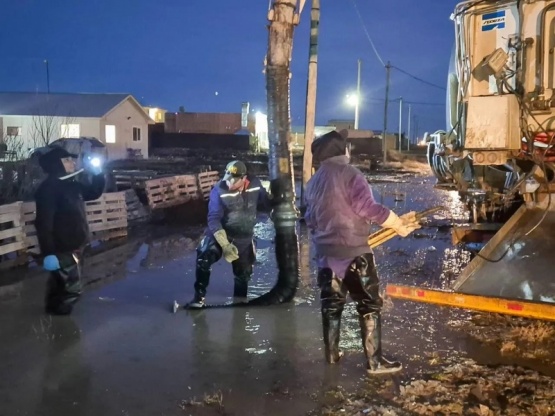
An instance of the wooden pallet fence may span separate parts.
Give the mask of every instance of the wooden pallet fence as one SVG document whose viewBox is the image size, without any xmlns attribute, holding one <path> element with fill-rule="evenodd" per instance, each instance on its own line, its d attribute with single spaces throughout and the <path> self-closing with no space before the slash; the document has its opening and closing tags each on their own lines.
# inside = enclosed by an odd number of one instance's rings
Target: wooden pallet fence
<svg viewBox="0 0 555 416">
<path fill-rule="evenodd" d="M 170 177 L 160 178 L 149 180 L 145 182 L 145 188 L 150 208 L 155 209 L 165 208 L 183 204 L 196 197 L 198 190 L 197 179 L 195 175 L 180 175 Z"/>
<path fill-rule="evenodd" d="M 208 171 L 210 172 L 205 172 L 198 174 L 198 182 L 199 192 L 202 196 L 204 200 L 208 200 L 211 191 L 213 187 L 219 180 L 219 175 L 218 171 Z"/>
<path fill-rule="evenodd" d="M 115 192 L 113 193 L 105 193 L 98 199 L 94 201 L 90 201 L 86 202 L 86 209 L 87 219 L 93 240 L 107 240 L 127 235 L 127 227 L 128 223 L 127 216 L 127 208 L 125 194 L 124 192 Z"/>
<path fill-rule="evenodd" d="M 14 203 L 0 206 L 0 256 L 6 255 L 26 249 L 25 248 L 25 243 L 22 223 L 21 222 L 21 202 Z"/>
<path fill-rule="evenodd" d="M 145 189 L 145 182 L 154 178 L 159 175 L 154 171 L 121 171 L 115 170 L 113 174 L 114 179 L 117 190 L 120 191 L 130 189 Z"/>
<path fill-rule="evenodd" d="M 35 202 L 23 202 L 21 209 L 22 221 L 24 225 L 24 230 L 25 244 L 27 253 L 39 255 L 40 253 L 40 249 L 37 235 L 35 226 L 36 210 L 36 206 Z"/>
</svg>

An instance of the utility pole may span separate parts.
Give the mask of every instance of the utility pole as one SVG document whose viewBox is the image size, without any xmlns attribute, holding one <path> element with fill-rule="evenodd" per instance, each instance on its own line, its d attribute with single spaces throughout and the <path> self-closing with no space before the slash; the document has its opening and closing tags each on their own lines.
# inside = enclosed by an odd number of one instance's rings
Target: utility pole
<svg viewBox="0 0 555 416">
<path fill-rule="evenodd" d="M 46 67 L 46 71 L 47 87 L 47 93 L 50 93 L 50 88 L 49 71 L 49 67 L 48 60 L 44 60 L 44 63 Z"/>
<path fill-rule="evenodd" d="M 387 116 L 388 112 L 389 92 L 390 76 L 390 72 L 391 66 L 389 60 L 386 66 L 385 65 L 386 71 L 386 88 L 385 93 L 384 116 L 384 123 L 382 136 L 383 158 L 383 164 L 387 163 Z"/>
<path fill-rule="evenodd" d="M 357 130 L 359 129 L 359 110 L 361 99 L 361 62 L 362 64 L 361 59 L 358 59 L 357 66 L 357 90 L 356 94 L 355 113 L 354 129 Z"/>
<path fill-rule="evenodd" d="M 300 20 L 297 11 L 297 0 L 274 0 L 271 9 L 268 13 L 269 31 L 268 49 L 265 68 L 268 112 L 269 163 L 270 187 L 272 198 L 272 211 L 271 216 L 275 230 L 275 247 L 278 270 L 277 283 L 270 292 L 277 303 L 283 303 L 291 301 L 295 295 L 299 279 L 299 249 L 296 231 L 297 215 L 295 204 L 293 165 L 292 155 L 290 151 L 290 66 L 292 55 L 293 37 L 294 29 Z"/>
<path fill-rule="evenodd" d="M 408 106 L 408 116 L 407 123 L 408 121 L 408 126 L 407 131 L 408 129 L 407 146 L 407 151 L 410 151 L 411 132 L 411 109 L 412 107 L 410 103 Z"/>
<path fill-rule="evenodd" d="M 415 130 L 415 140 L 417 143 L 418 144 L 419 126 L 419 121 L 417 116 L 415 114 L 414 118 Z"/>
<path fill-rule="evenodd" d="M 400 97 L 399 102 L 399 134 L 398 132 L 399 138 L 398 136 L 399 142 L 399 152 L 402 152 L 402 111 L 403 99 L 404 98 Z"/>
<path fill-rule="evenodd" d="M 312 0 L 311 15 L 309 58 L 307 89 L 306 111 L 305 116 L 305 137 L 303 157 L 303 168 L 301 198 L 301 207 L 304 207 L 305 188 L 308 181 L 312 175 L 312 166 L 313 162 L 312 157 L 311 146 L 313 141 L 315 129 L 316 96 L 317 88 L 317 66 L 318 56 L 317 52 L 319 31 L 320 11 L 320 0 Z"/>
</svg>

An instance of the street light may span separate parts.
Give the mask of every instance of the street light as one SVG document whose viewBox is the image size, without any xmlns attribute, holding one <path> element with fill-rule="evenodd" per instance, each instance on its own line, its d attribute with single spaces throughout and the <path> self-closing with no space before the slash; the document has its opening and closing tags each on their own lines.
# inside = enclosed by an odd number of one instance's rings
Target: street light
<svg viewBox="0 0 555 416">
<path fill-rule="evenodd" d="M 354 94 L 348 94 L 346 97 L 347 103 L 352 106 L 357 106 L 359 102 L 359 98 L 356 93 Z"/>
<path fill-rule="evenodd" d="M 355 107 L 355 111 L 354 130 L 358 129 L 359 122 L 358 117 L 359 119 L 359 111 L 360 97 L 359 95 L 355 93 L 356 94 L 348 94 L 346 97 L 346 101 L 348 105 Z"/>
<path fill-rule="evenodd" d="M 359 125 L 359 109 L 361 93 L 360 94 L 361 86 L 361 61 L 362 60 L 358 59 L 357 64 L 357 90 L 356 94 L 352 94 L 347 96 L 348 104 L 355 106 L 355 114 L 354 129 L 358 131 Z"/>
</svg>

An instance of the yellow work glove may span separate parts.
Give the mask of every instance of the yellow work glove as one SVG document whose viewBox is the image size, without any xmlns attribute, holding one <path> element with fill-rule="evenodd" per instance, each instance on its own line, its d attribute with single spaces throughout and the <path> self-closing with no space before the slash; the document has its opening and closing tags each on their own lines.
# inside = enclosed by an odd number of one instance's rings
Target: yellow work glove
<svg viewBox="0 0 555 416">
<path fill-rule="evenodd" d="M 417 229 L 422 228 L 418 221 L 416 217 L 416 212 L 412 211 L 400 217 L 396 215 L 392 210 L 388 217 L 380 227 L 393 229 L 396 233 L 402 237 L 406 237 L 412 232 Z"/>
<path fill-rule="evenodd" d="M 239 252 L 237 247 L 231 243 L 229 241 L 227 237 L 226 231 L 222 229 L 214 232 L 214 237 L 215 239 L 221 247 L 223 252 L 223 256 L 226 261 L 230 263 L 234 261 L 239 259 Z"/>
</svg>

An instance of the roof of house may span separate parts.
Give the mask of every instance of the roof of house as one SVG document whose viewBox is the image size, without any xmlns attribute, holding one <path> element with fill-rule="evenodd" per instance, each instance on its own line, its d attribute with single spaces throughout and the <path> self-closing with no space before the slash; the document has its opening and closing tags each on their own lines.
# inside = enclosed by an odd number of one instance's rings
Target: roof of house
<svg viewBox="0 0 555 416">
<path fill-rule="evenodd" d="M 71 117 L 102 117 L 127 98 L 132 96 L 128 94 L 84 93 L 46 93 L 24 92 L 0 92 L 0 115 L 11 116 L 48 116 Z"/>
</svg>

